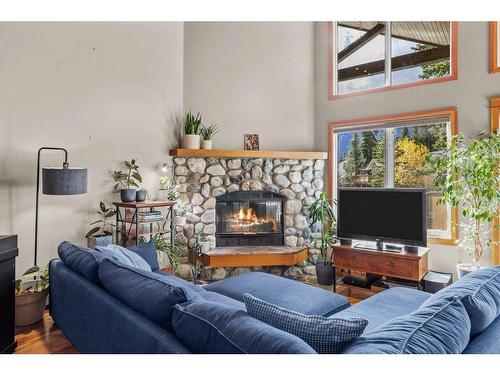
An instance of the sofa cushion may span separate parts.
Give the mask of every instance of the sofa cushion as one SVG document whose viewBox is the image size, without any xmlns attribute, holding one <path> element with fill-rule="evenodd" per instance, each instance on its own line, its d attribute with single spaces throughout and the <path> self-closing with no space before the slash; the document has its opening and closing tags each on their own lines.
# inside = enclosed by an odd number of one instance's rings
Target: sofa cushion
<svg viewBox="0 0 500 375">
<path fill-rule="evenodd" d="M 469 274 L 459 280 L 446 288 L 441 290 L 428 299 L 424 305 L 431 304 L 438 300 L 443 299 L 450 300 L 454 298 L 459 298 L 465 307 L 469 316 L 471 323 L 471 335 L 474 336 L 480 333 L 490 325 L 500 314 L 500 266 L 496 266 L 479 270 Z"/>
<path fill-rule="evenodd" d="M 416 311 L 432 294 L 413 289 L 400 287 L 395 287 L 376 294 L 362 301 L 355 304 L 350 307 L 335 314 L 331 317 L 340 318 L 345 318 L 360 317 L 368 320 L 368 324 L 363 334 L 367 333 L 390 320 Z"/>
<path fill-rule="evenodd" d="M 194 301 L 175 306 L 173 317 L 173 325 L 175 334 L 185 346 L 195 353 L 220 354 L 287 354 L 304 353 L 312 354 L 316 352 L 301 339 L 290 334 L 272 327 L 251 317 L 245 312 L 230 306 L 214 302 L 202 301 Z"/>
<path fill-rule="evenodd" d="M 463 353 L 468 354 L 500 354 L 500 316 L 494 322 L 489 325 L 487 329 L 486 329 L 479 334 L 472 338 Z"/>
<path fill-rule="evenodd" d="M 442 300 L 407 315 L 396 318 L 363 335 L 355 340 L 344 350 L 344 354 L 459 354 L 465 349 L 469 341 L 470 329 L 470 321 L 464 306 L 460 300 L 454 299 L 450 301 Z"/>
<path fill-rule="evenodd" d="M 106 246 L 96 246 L 95 249 L 103 254 L 107 257 L 116 261 L 123 264 L 146 271 L 151 272 L 151 268 L 147 262 L 139 255 L 133 252 L 128 249 L 118 245 L 110 244 Z"/>
<path fill-rule="evenodd" d="M 99 268 L 99 264 L 107 257 L 105 255 L 95 250 L 79 246 L 69 242 L 65 241 L 58 246 L 58 254 L 64 264 L 74 271 L 87 279 L 93 283 L 99 285 L 101 285 L 98 272 Z"/>
<path fill-rule="evenodd" d="M 110 259 L 107 259 L 102 261 L 99 267 L 99 276 L 103 286 L 113 296 L 160 326 L 168 330 L 172 331 L 172 315 L 173 309 L 176 304 L 181 303 L 199 298 L 197 293 L 185 287 L 180 283 L 175 276 L 166 276 L 133 268 Z"/>
<path fill-rule="evenodd" d="M 262 272 L 252 272 L 246 274 L 222 280 L 210 284 L 204 289 L 222 294 L 237 300 L 243 303 L 243 295 L 247 293 L 255 297 L 274 304 L 278 306 L 304 314 L 309 315 L 329 316 L 350 306 L 349 301 L 344 297 L 326 290 L 285 278 Z"/>
<path fill-rule="evenodd" d="M 151 241 L 133 246 L 132 246 L 127 249 L 131 251 L 142 257 L 150 266 L 152 271 L 158 271 L 159 269 L 158 256 L 156 248 L 152 240 Z"/>
<path fill-rule="evenodd" d="M 253 317 L 276 328 L 292 334 L 300 338 L 310 345 L 315 351 L 321 354 L 331 354 L 340 353 L 343 348 L 350 342 L 361 335 L 368 322 L 365 318 L 343 318 L 325 317 L 314 315 L 306 315 L 292 311 L 286 309 L 256 298 L 248 294 L 244 294 L 244 299 L 247 312 Z"/>
</svg>

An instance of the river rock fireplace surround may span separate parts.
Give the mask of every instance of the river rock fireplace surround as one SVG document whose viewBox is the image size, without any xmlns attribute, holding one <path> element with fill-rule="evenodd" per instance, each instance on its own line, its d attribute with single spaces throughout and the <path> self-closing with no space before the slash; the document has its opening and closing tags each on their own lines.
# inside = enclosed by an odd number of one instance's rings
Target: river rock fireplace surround
<svg viewBox="0 0 500 375">
<path fill-rule="evenodd" d="M 229 156 L 224 151 L 215 156 L 220 150 L 179 150 L 171 150 L 173 158 L 174 179 L 178 187 L 180 198 L 188 207 L 185 225 L 176 227 L 176 242 L 193 246 L 197 235 L 202 234 L 210 241 L 211 247 L 214 251 L 231 246 L 261 246 L 266 245 L 308 248 L 308 262 L 301 265 L 278 267 L 253 267 L 251 268 L 291 277 L 299 275 L 315 273 L 313 263 L 318 259 L 320 234 L 314 227 L 310 228 L 307 217 L 309 207 L 324 189 L 323 177 L 326 155 L 320 152 L 273 152 L 228 150 L 235 153 Z M 250 268 L 231 267 L 208 269 L 208 278 L 214 280 L 250 271 Z M 261 157 L 247 157 L 249 153 Z M 208 153 L 205 158 L 202 153 Z"/>
</svg>

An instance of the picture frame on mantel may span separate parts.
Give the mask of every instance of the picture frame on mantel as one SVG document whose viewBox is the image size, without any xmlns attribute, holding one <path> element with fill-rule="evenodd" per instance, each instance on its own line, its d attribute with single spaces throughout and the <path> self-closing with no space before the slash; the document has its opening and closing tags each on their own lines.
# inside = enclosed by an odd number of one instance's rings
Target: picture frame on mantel
<svg viewBox="0 0 500 375">
<path fill-rule="evenodd" d="M 245 134 L 244 137 L 244 150 L 255 151 L 259 151 L 259 135 L 257 134 Z"/>
<path fill-rule="evenodd" d="M 490 24 L 490 73 L 500 73 L 500 42 L 499 44 L 500 38 L 500 21 L 491 21 Z"/>
</svg>

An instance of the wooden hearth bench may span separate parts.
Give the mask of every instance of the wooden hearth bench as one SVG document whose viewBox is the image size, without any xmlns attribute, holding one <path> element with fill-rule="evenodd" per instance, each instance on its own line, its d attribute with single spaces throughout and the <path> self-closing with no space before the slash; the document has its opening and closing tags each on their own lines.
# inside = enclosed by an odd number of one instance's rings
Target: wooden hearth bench
<svg viewBox="0 0 500 375">
<path fill-rule="evenodd" d="M 201 263 L 206 267 L 237 267 L 260 266 L 291 266 L 302 262 L 308 260 L 308 251 L 306 247 L 274 246 L 230 246 L 226 247 L 216 247 L 201 255 Z"/>
</svg>

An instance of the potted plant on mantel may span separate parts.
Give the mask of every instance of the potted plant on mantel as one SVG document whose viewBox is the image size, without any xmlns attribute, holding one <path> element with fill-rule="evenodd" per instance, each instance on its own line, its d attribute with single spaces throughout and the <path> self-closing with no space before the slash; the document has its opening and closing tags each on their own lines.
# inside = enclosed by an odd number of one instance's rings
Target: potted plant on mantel
<svg viewBox="0 0 500 375">
<path fill-rule="evenodd" d="M 186 114 L 184 121 L 184 134 L 182 140 L 182 148 L 187 149 L 200 149 L 200 132 L 202 124 L 202 115 L 198 112 L 196 116 L 192 115 L 191 110 Z"/>
<path fill-rule="evenodd" d="M 214 136 L 218 131 L 218 127 L 216 125 L 212 125 L 208 127 L 203 127 L 200 133 L 201 137 L 201 148 L 207 150 L 211 150 L 212 148 L 212 140 Z"/>
<path fill-rule="evenodd" d="M 480 268 L 480 261 L 483 254 L 492 244 L 491 234 L 494 228 L 494 221 L 498 214 L 500 199 L 499 183 L 500 145 L 500 133 L 482 133 L 476 139 L 472 139 L 467 145 L 463 135 L 454 136 L 448 145 L 446 151 L 436 156 L 428 156 L 427 161 L 431 168 L 432 172 L 437 174 L 434 180 L 435 187 L 443 192 L 443 197 L 439 199 L 438 204 L 448 203 L 453 207 L 461 207 L 466 222 L 461 224 L 461 239 L 458 247 L 471 257 L 473 263 L 458 263 L 457 272 L 459 278 Z"/>
<path fill-rule="evenodd" d="M 333 207 L 334 202 L 329 200 L 328 199 L 324 191 L 317 200 L 310 206 L 309 215 L 310 227 L 314 226 L 317 222 L 321 224 L 321 260 L 315 264 L 318 283 L 322 285 L 333 285 L 334 279 L 334 270 L 332 261 L 333 257 L 333 252 L 329 253 L 330 246 L 336 241 L 336 220 Z"/>
<path fill-rule="evenodd" d="M 136 163 L 135 158 L 130 161 L 124 161 L 123 163 L 127 171 L 113 171 L 113 178 L 115 182 L 114 189 L 117 192 L 121 186 L 120 193 L 122 202 L 134 202 L 136 199 L 136 189 L 142 181 L 142 178 L 139 172 L 139 167 Z"/>
<path fill-rule="evenodd" d="M 48 265 L 42 272 L 38 266 L 34 266 L 29 269 L 23 274 L 21 279 L 16 280 L 15 285 L 15 322 L 16 326 L 25 326 L 30 325 L 42 320 L 47 298 L 49 285 L 49 276 Z"/>
<path fill-rule="evenodd" d="M 87 244 L 89 248 L 94 248 L 97 246 L 106 246 L 112 243 L 112 228 L 113 224 L 108 222 L 111 217 L 115 216 L 116 212 L 114 209 L 106 207 L 104 203 L 100 201 L 99 206 L 99 211 L 96 211 L 99 216 L 100 216 L 99 220 L 94 221 L 89 225 L 96 225 L 89 230 L 86 235 L 87 240 Z"/>
</svg>

